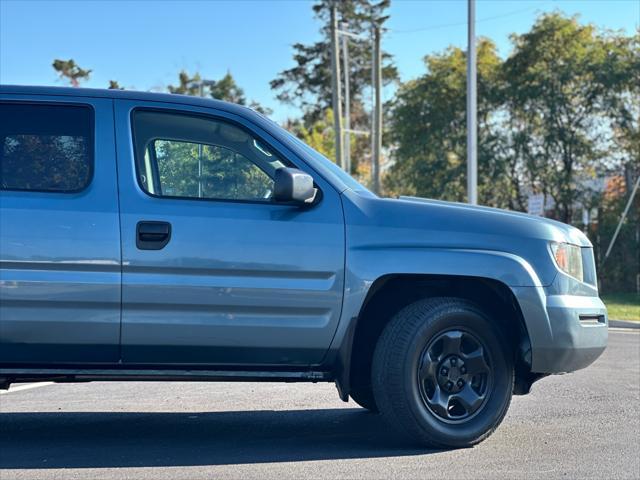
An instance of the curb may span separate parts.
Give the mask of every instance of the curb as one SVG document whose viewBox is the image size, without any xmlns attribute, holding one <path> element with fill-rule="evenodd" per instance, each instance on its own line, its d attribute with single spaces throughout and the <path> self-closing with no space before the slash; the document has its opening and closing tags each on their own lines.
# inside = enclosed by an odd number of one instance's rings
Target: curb
<svg viewBox="0 0 640 480">
<path fill-rule="evenodd" d="M 639 329 L 640 329 L 640 322 L 627 321 L 619 320 L 614 320 L 610 319 L 609 322 L 609 327 L 618 328 Z"/>
</svg>

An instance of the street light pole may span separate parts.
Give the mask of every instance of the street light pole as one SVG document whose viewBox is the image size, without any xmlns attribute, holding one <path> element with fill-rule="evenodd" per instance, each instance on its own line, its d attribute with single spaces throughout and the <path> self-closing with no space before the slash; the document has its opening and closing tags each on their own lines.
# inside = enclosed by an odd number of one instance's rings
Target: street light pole
<svg viewBox="0 0 640 480">
<path fill-rule="evenodd" d="M 477 87 L 476 83 L 477 79 L 477 75 L 475 25 L 475 0 L 468 0 L 468 38 L 467 61 L 467 181 L 468 203 L 475 205 L 478 203 L 477 190 Z"/>
</svg>

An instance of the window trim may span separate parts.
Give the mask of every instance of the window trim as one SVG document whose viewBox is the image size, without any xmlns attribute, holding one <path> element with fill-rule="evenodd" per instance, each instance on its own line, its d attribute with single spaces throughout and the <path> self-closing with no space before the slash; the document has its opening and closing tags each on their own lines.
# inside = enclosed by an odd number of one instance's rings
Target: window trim
<svg viewBox="0 0 640 480">
<path fill-rule="evenodd" d="M 158 107 L 137 106 L 131 109 L 129 118 L 131 130 L 131 145 L 133 153 L 133 160 L 135 171 L 136 184 L 141 191 L 149 197 L 167 200 L 185 200 L 189 201 L 263 205 L 280 206 L 296 206 L 309 208 L 317 205 L 323 197 L 322 188 L 314 181 L 314 186 L 317 190 L 315 200 L 311 203 L 303 205 L 293 202 L 287 202 L 257 199 L 227 199 L 229 198 L 170 196 L 153 194 L 146 190 L 140 182 L 140 165 L 138 159 L 134 116 L 136 112 L 140 111 L 196 117 L 211 121 L 217 121 L 229 124 L 241 129 L 262 143 L 281 159 L 299 169 L 299 165 L 290 160 L 289 156 L 281 154 L 281 150 L 273 147 L 272 142 L 266 141 L 264 137 L 240 122 L 220 115 L 188 110 Z M 267 172 L 260 169 L 271 179 Z M 161 137 L 153 137 L 158 139 Z"/>
<path fill-rule="evenodd" d="M 72 195 L 82 193 L 89 189 L 93 183 L 95 175 L 95 164 L 97 155 L 96 128 L 96 111 L 93 105 L 88 103 L 64 101 L 65 102 L 27 100 L 3 100 L 0 100 L 0 106 L 6 104 L 36 106 L 73 107 L 86 108 L 90 110 L 90 148 L 91 156 L 89 164 L 89 170 L 86 182 L 81 188 L 70 190 L 50 190 L 38 189 L 16 188 L 3 188 L 0 183 L 0 192 L 16 192 L 39 193 L 62 195 Z M 0 148 L 4 148 L 2 143 Z"/>
</svg>

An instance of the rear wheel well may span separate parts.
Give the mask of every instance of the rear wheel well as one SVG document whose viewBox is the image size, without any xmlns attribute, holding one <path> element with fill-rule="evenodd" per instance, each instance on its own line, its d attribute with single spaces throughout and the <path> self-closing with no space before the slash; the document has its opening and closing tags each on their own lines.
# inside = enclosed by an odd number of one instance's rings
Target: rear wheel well
<svg viewBox="0 0 640 480">
<path fill-rule="evenodd" d="M 479 306 L 489 317 L 491 321 L 496 322 L 509 343 L 514 346 L 516 373 L 516 394 L 528 393 L 530 386 L 530 343 L 523 317 L 518 304 L 511 290 L 504 284 L 494 280 L 477 277 L 430 275 L 389 275 L 378 278 L 371 287 L 359 314 L 352 346 L 349 378 L 351 387 L 367 388 L 371 381 L 371 366 L 374 350 L 379 337 L 387 324 L 396 313 L 404 307 L 420 299 L 438 297 L 455 297 L 468 300 Z"/>
</svg>

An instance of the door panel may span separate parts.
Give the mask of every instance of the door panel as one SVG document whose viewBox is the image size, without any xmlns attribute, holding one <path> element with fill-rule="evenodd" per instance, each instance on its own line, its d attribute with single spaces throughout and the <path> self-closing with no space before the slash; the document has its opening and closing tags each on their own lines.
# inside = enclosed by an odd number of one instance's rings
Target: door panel
<svg viewBox="0 0 640 480">
<path fill-rule="evenodd" d="M 112 101 L 107 99 L 86 99 L 74 100 L 69 97 L 18 96 L 6 95 L 1 100 L 30 102 L 35 99 L 50 105 L 89 105 L 94 122 L 94 170 L 86 189 L 73 193 L 5 190 L 11 186 L 5 171 L 4 186 L 0 193 L 0 364 L 41 364 L 89 363 L 113 364 L 119 361 L 120 310 L 121 281 L 120 266 L 120 240 Z M 16 117 L 0 126 L 0 142 L 5 144 L 3 169 L 8 164 L 7 149 L 15 145 L 16 131 Z M 64 118 L 52 133 L 63 148 L 71 148 Z M 51 186 L 64 185 L 73 170 L 68 170 Z M 29 188 L 50 189 L 36 182 L 28 184 Z M 37 148 L 46 148 L 46 140 Z M 21 175 L 16 170 L 11 175 Z"/>
<path fill-rule="evenodd" d="M 336 328 L 341 309 L 344 278 L 344 223 L 339 195 L 319 177 L 315 179 L 323 194 L 322 202 L 310 209 L 271 203 L 175 198 L 161 198 L 142 191 L 136 176 L 130 121 L 134 102 L 118 101 L 116 105 L 116 128 L 120 182 L 123 270 L 122 358 L 124 363 L 151 364 L 201 364 L 270 365 L 319 363 L 326 353 Z M 140 249 L 136 230 L 139 222 L 163 222 L 170 225 L 170 238 L 164 247 L 156 250 Z M 194 107 L 191 112 L 244 122 L 231 114 Z M 285 150 L 264 132 L 245 125 L 263 140 L 282 155 Z M 207 191 L 207 183 L 189 187 L 193 191 Z M 176 106 L 154 104 L 145 106 L 170 110 Z"/>
</svg>

